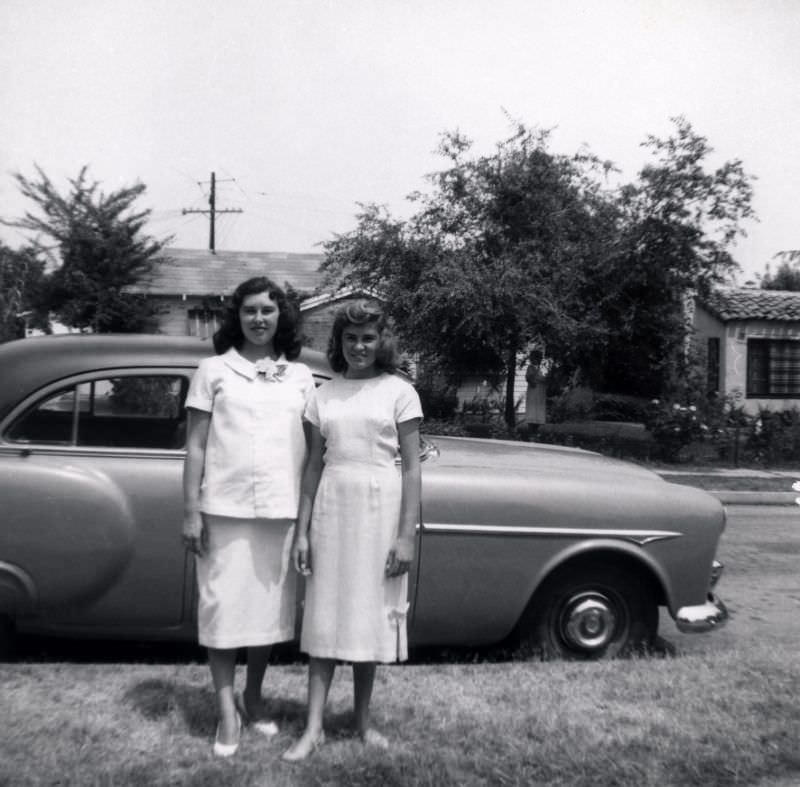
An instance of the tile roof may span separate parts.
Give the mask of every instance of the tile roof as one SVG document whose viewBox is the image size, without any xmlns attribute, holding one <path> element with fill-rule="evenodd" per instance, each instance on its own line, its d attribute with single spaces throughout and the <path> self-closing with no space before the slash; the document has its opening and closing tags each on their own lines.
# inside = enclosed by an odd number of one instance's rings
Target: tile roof
<svg viewBox="0 0 800 787">
<path fill-rule="evenodd" d="M 310 293 L 316 290 L 323 276 L 317 271 L 325 255 L 293 253 L 218 251 L 214 254 L 207 250 L 195 250 L 170 248 L 165 250 L 167 261 L 156 266 L 148 281 L 129 288 L 133 292 L 145 292 L 152 295 L 226 295 L 231 293 L 239 283 L 253 276 L 266 275 L 281 287 L 287 282 L 300 291 Z"/>
<path fill-rule="evenodd" d="M 719 288 L 711 293 L 710 297 L 700 300 L 701 305 L 722 321 L 739 320 L 751 320 L 800 321 L 800 292 L 769 290 L 754 288 Z"/>
</svg>

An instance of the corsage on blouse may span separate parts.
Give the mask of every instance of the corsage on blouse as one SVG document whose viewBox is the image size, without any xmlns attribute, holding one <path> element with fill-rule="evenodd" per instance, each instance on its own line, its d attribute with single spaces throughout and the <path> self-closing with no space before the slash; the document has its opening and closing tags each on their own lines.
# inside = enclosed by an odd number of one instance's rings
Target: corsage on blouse
<svg viewBox="0 0 800 787">
<path fill-rule="evenodd" d="M 262 358 L 255 362 L 256 371 L 258 375 L 263 375 L 266 381 L 271 382 L 281 382 L 284 377 L 288 367 L 288 363 L 279 363 L 269 358 Z"/>
</svg>

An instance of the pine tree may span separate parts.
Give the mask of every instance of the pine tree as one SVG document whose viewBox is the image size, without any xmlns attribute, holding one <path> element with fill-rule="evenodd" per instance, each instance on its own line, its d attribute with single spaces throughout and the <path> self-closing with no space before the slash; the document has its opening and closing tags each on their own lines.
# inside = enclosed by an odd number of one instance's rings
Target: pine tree
<svg viewBox="0 0 800 787">
<path fill-rule="evenodd" d="M 3 222 L 32 233 L 32 241 L 37 251 L 48 256 L 54 268 L 47 281 L 47 303 L 57 319 L 69 326 L 96 332 L 134 332 L 154 329 L 157 310 L 145 296 L 129 292 L 128 288 L 147 279 L 168 240 L 158 241 L 143 232 L 150 210 L 135 210 L 133 204 L 147 189 L 141 182 L 104 194 L 98 182 L 89 178 L 88 167 L 84 166 L 76 178 L 69 180 L 69 190 L 63 195 L 40 168 L 36 167 L 37 179 L 29 179 L 17 172 L 14 176 L 23 195 L 35 203 L 39 213 L 27 212 L 20 220 Z"/>
</svg>

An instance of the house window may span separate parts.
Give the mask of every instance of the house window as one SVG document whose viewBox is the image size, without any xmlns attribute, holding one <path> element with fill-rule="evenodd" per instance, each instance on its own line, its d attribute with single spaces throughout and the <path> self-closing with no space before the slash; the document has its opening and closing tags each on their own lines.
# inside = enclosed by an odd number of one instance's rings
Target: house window
<svg viewBox="0 0 800 787">
<path fill-rule="evenodd" d="M 800 397 L 800 341 L 787 340 L 749 339 L 747 345 L 747 396 L 752 397 L 773 397 L 777 398 Z"/>
<path fill-rule="evenodd" d="M 212 336 L 219 328 L 222 322 L 223 312 L 220 310 L 198 309 L 189 309 L 187 313 L 187 334 L 190 336 L 195 336 L 206 339 Z"/>
<path fill-rule="evenodd" d="M 719 393 L 720 389 L 720 339 L 715 337 L 707 339 L 707 378 L 706 391 L 709 396 Z"/>
</svg>

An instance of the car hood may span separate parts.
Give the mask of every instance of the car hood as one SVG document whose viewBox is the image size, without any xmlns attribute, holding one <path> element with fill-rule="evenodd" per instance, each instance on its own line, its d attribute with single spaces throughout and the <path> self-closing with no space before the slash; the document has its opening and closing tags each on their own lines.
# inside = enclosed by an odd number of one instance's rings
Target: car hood
<svg viewBox="0 0 800 787">
<path fill-rule="evenodd" d="M 596 481 L 607 478 L 617 484 L 627 478 L 645 481 L 664 481 L 656 473 L 630 462 L 614 459 L 592 452 L 580 449 L 536 443 L 425 435 L 425 439 L 434 444 L 440 454 L 425 461 L 442 468 L 470 468 L 481 474 L 535 474 L 540 480 L 548 477 L 585 479 L 589 477 Z"/>
<path fill-rule="evenodd" d="M 426 524 L 450 525 L 456 523 L 484 526 L 538 526 L 604 529 L 641 529 L 645 521 L 649 529 L 679 530 L 705 529 L 710 525 L 720 533 L 724 525 L 724 510 L 719 500 L 703 490 L 667 482 L 655 473 L 641 466 L 580 449 L 532 443 L 432 436 L 428 438 L 439 450 L 423 462 L 423 505 Z"/>
</svg>

